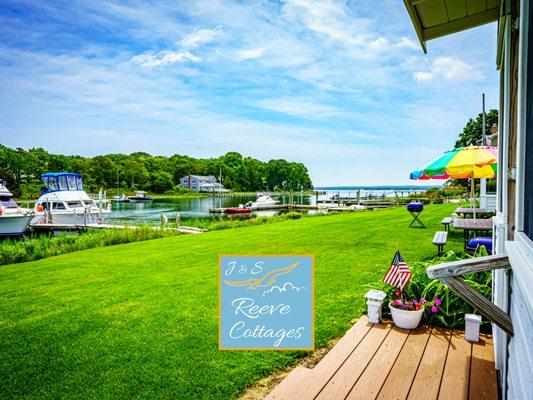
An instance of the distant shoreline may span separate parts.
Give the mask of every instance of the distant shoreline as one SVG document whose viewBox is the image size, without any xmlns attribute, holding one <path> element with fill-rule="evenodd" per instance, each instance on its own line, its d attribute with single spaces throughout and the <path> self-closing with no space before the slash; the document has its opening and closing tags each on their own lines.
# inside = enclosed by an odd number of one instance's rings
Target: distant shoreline
<svg viewBox="0 0 533 400">
<path fill-rule="evenodd" d="M 442 188 L 442 185 L 426 185 L 422 186 L 406 185 L 379 185 L 375 186 L 317 186 L 313 189 L 318 190 L 374 190 L 372 191 L 379 190 L 426 190 L 434 188 Z"/>
</svg>

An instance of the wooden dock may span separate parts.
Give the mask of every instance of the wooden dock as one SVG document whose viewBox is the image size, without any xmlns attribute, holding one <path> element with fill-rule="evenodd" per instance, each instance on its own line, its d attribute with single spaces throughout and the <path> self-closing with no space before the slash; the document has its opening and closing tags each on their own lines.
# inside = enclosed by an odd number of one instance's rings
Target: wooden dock
<svg viewBox="0 0 533 400">
<path fill-rule="evenodd" d="M 498 389 L 494 358 L 492 337 L 483 334 L 479 343 L 466 342 L 463 331 L 427 326 L 423 326 L 411 331 L 397 328 L 390 322 L 370 324 L 364 315 L 339 341 L 314 368 L 297 367 L 290 372 L 285 379 L 270 392 L 265 399 L 270 400 L 291 400 L 386 399 L 481 399 L 494 400 L 498 399 Z"/>
<path fill-rule="evenodd" d="M 45 223 L 30 225 L 30 230 L 35 231 L 76 231 L 83 232 L 88 230 L 109 229 L 136 229 L 141 228 L 141 226 L 135 225 L 105 224 L 67 224 Z M 199 228 L 183 226 L 175 227 L 166 227 L 162 228 L 158 226 L 152 226 L 153 229 L 175 230 L 185 234 L 197 234 L 205 232 L 205 230 Z"/>
</svg>

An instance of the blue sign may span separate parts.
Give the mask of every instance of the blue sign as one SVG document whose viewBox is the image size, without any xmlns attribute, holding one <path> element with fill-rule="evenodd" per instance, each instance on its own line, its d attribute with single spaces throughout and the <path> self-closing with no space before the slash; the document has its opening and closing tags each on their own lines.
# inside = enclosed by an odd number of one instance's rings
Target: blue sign
<svg viewBox="0 0 533 400">
<path fill-rule="evenodd" d="M 313 269 L 313 255 L 222 255 L 220 259 L 219 284 L 219 348 L 226 350 L 270 349 L 277 350 L 314 350 Z"/>
</svg>

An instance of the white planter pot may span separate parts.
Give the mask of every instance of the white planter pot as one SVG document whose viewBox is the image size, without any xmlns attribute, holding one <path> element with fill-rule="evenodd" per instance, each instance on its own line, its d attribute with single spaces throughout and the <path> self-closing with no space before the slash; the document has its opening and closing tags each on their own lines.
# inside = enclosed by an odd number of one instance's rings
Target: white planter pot
<svg viewBox="0 0 533 400">
<path fill-rule="evenodd" d="M 405 329 L 415 329 L 419 324 L 421 320 L 424 311 L 424 307 L 416 311 L 412 311 L 404 310 L 393 307 L 391 303 L 389 303 L 389 306 L 394 323 L 397 327 Z"/>
</svg>

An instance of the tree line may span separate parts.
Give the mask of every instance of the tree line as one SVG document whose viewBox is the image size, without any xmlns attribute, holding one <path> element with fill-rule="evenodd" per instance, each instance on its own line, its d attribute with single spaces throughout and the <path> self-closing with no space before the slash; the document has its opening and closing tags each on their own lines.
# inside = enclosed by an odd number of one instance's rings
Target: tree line
<svg viewBox="0 0 533 400">
<path fill-rule="evenodd" d="M 42 184 L 40 180 L 41 174 L 47 172 L 75 172 L 84 175 L 84 184 L 87 191 L 96 192 L 101 188 L 105 190 L 116 189 L 125 191 L 146 190 L 155 193 L 181 193 L 185 191 L 179 187 L 180 178 L 189 175 L 212 175 L 221 179 L 224 186 L 235 191 L 290 190 L 312 190 L 312 182 L 305 164 L 278 159 L 265 162 L 249 157 L 244 157 L 236 152 L 229 152 L 217 158 L 200 159 L 178 154 L 170 156 L 153 156 L 144 152 L 136 152 L 129 154 L 109 154 L 90 157 L 71 155 L 52 154 L 41 148 L 24 149 L 20 148 L 13 149 L 0 144 L 0 179 L 5 180 L 11 192 L 17 197 L 34 198 L 39 195 Z"/>
</svg>

